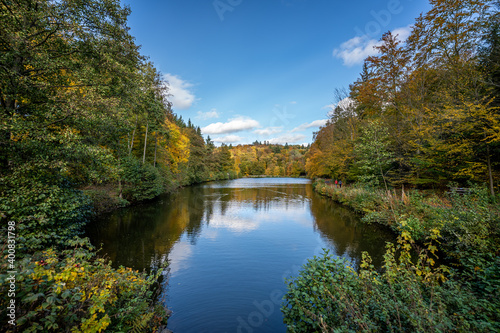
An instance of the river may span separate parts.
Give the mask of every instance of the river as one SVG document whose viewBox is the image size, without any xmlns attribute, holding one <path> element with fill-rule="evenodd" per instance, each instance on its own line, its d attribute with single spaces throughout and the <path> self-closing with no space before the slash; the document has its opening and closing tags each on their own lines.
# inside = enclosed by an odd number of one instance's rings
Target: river
<svg viewBox="0 0 500 333">
<path fill-rule="evenodd" d="M 102 246 L 101 254 L 112 260 L 115 266 L 122 265 L 141 270 L 154 268 L 168 260 L 169 264 L 162 283 L 162 299 L 173 312 L 167 327 L 175 333 L 194 332 L 286 332 L 280 309 L 280 299 L 286 290 L 284 278 L 297 274 L 300 267 L 307 259 L 328 249 L 337 256 L 347 258 L 355 268 L 359 266 L 362 251 L 369 251 L 375 266 L 380 266 L 386 241 L 395 241 L 390 232 L 378 226 L 362 224 L 356 215 L 349 210 L 314 192 L 310 180 L 293 178 L 243 178 L 237 180 L 214 182 L 184 188 L 174 194 L 143 204 L 118 210 L 100 217 L 87 226 L 87 235 L 95 246 Z"/>
</svg>

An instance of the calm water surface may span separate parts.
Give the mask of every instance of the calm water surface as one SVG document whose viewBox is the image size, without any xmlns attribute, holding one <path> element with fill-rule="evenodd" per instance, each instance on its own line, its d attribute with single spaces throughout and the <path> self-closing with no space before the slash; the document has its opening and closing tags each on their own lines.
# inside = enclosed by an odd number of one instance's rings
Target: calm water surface
<svg viewBox="0 0 500 333">
<path fill-rule="evenodd" d="M 173 313 L 167 327 L 176 333 L 191 332 L 285 332 L 279 301 L 285 291 L 284 278 L 295 275 L 306 259 L 321 253 L 324 247 L 338 256 L 347 258 L 354 266 L 358 265 L 363 251 L 368 251 L 372 256 L 375 265 L 380 265 L 386 241 L 394 240 L 389 232 L 376 226 L 362 224 L 356 215 L 348 210 L 313 192 L 310 180 L 285 178 L 271 179 L 261 178 L 215 182 L 189 187 L 150 203 L 118 210 L 95 221 L 89 225 L 87 234 L 95 245 L 102 245 L 103 252 L 117 265 L 123 265 L 142 270 L 156 267 L 165 261 L 169 261 L 169 269 L 162 284 L 164 300 Z"/>
</svg>

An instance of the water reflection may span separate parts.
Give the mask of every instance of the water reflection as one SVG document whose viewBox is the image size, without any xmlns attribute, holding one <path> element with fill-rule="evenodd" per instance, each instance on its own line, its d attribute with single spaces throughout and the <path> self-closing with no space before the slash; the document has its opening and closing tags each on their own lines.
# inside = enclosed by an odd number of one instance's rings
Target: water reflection
<svg viewBox="0 0 500 333">
<path fill-rule="evenodd" d="M 362 251 L 367 251 L 373 256 L 375 266 L 381 262 L 385 241 L 391 239 L 390 234 L 372 226 L 363 225 L 352 212 L 313 192 L 310 182 L 304 179 L 241 179 L 232 181 L 218 182 L 185 188 L 172 195 L 150 203 L 120 210 L 96 220 L 88 227 L 88 234 L 95 245 L 102 243 L 103 252 L 117 265 L 124 265 L 143 270 L 155 267 L 168 260 L 170 269 L 167 302 L 174 314 L 169 321 L 169 328 L 177 332 L 232 332 L 255 311 L 255 301 L 268 299 L 273 290 L 284 291 L 283 277 L 293 270 L 297 270 L 306 258 L 311 257 L 318 248 L 329 248 L 339 256 L 346 257 L 355 264 L 359 263 Z M 265 317 L 256 332 L 281 332 L 285 331 L 278 305 L 273 314 Z"/>
<path fill-rule="evenodd" d="M 381 266 L 385 249 L 386 242 L 393 239 L 393 235 L 389 229 L 378 225 L 370 225 L 360 222 L 359 217 L 350 210 L 340 205 L 334 203 L 329 199 L 314 193 L 314 198 L 311 202 L 311 211 L 314 215 L 315 225 L 318 229 L 322 237 L 329 243 L 335 247 L 335 253 L 339 256 L 345 257 L 349 259 L 358 266 L 362 253 L 366 251 L 372 256 L 373 264 L 377 267 Z"/>
<path fill-rule="evenodd" d="M 166 197 L 154 202 L 126 208 L 104 216 L 90 224 L 88 228 L 88 235 L 96 246 L 102 245 L 102 251 L 112 260 L 115 265 L 123 265 L 142 270 L 154 267 L 165 261 L 174 244 L 179 241 L 181 235 L 185 234 L 194 245 L 201 231 L 201 224 L 204 214 L 204 207 L 199 205 L 203 200 L 203 192 L 187 189 L 170 197 Z"/>
<path fill-rule="evenodd" d="M 291 219 L 303 213 L 310 201 L 312 189 L 307 180 L 296 180 L 291 184 L 279 179 L 266 183 L 259 179 L 238 179 L 240 180 L 212 183 L 184 188 L 172 195 L 163 197 L 156 201 L 122 209 L 102 216 L 88 226 L 87 234 L 96 246 L 102 246 L 102 252 L 113 261 L 114 265 L 123 265 L 142 270 L 163 262 L 174 244 L 185 234 L 191 243 L 195 245 L 204 225 L 215 229 L 223 228 L 237 232 L 247 232 L 257 229 L 263 224 L 287 217 Z M 214 230 L 206 230 L 206 237 L 215 237 Z M 270 210 L 280 210 L 277 215 L 270 214 Z M 311 224 L 308 218 L 301 221 L 306 224 Z"/>
</svg>

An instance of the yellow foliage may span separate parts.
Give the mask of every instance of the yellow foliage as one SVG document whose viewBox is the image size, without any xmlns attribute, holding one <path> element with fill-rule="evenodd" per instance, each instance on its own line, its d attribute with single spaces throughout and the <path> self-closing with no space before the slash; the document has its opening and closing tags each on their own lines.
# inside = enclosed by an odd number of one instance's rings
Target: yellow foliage
<svg viewBox="0 0 500 333">
<path fill-rule="evenodd" d="M 166 119 L 164 125 L 168 131 L 168 140 L 162 140 L 161 144 L 163 145 L 167 153 L 168 164 L 173 172 L 177 174 L 179 164 L 188 162 L 190 153 L 189 146 L 190 141 L 187 135 L 174 123 Z"/>
<path fill-rule="evenodd" d="M 53 249 L 42 252 L 43 259 L 35 262 L 30 278 L 42 285 L 52 281 L 50 291 L 60 297 L 64 298 L 64 293 L 70 292 L 73 299 L 79 299 L 80 304 L 77 316 L 83 316 L 79 325 L 72 328 L 71 332 L 91 333 L 104 331 L 111 324 L 111 320 L 106 310 L 114 305 L 120 294 L 129 292 L 140 293 L 148 283 L 143 275 L 128 268 L 121 268 L 114 270 L 100 258 L 93 263 L 86 261 L 81 261 L 74 257 L 69 256 L 61 260 Z M 42 311 L 45 307 L 39 306 L 36 311 Z M 91 316 L 85 318 L 85 313 Z M 60 310 L 64 308 L 59 306 Z"/>
</svg>

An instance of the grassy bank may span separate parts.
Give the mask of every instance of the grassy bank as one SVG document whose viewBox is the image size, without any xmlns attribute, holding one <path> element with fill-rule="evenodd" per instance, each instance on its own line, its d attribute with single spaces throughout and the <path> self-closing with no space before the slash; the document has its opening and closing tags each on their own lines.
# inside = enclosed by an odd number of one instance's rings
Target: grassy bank
<svg viewBox="0 0 500 333">
<path fill-rule="evenodd" d="M 315 190 L 361 213 L 365 222 L 375 222 L 387 225 L 398 234 L 398 244 L 388 244 L 382 271 L 375 270 L 369 256 L 365 252 L 359 273 L 353 270 L 345 260 L 336 258 L 328 253 L 310 260 L 303 268 L 299 276 L 287 282 L 288 290 L 282 310 L 290 332 L 373 331 L 443 332 L 483 332 L 500 330 L 500 218 L 498 205 L 482 187 L 472 187 L 467 194 L 447 193 L 441 195 L 419 191 L 391 192 L 354 185 L 339 189 L 320 181 L 315 183 Z M 438 253 L 447 256 L 448 265 L 438 265 L 436 259 Z M 419 253 L 417 258 L 411 255 L 411 251 Z"/>
<path fill-rule="evenodd" d="M 409 232 L 413 240 L 421 243 L 431 236 L 432 230 L 440 230 L 440 246 L 450 255 L 459 258 L 473 250 L 483 252 L 495 252 L 498 244 L 498 237 L 500 233 L 500 198 L 492 199 L 485 187 L 473 186 L 464 194 L 453 191 L 439 194 L 435 192 L 414 190 L 394 190 L 388 191 L 381 189 L 352 185 L 341 188 L 337 188 L 322 181 L 318 181 L 313 185 L 317 192 L 349 207 L 363 215 L 362 220 L 368 223 L 376 222 L 388 226 L 399 234 L 403 231 Z"/>
</svg>

